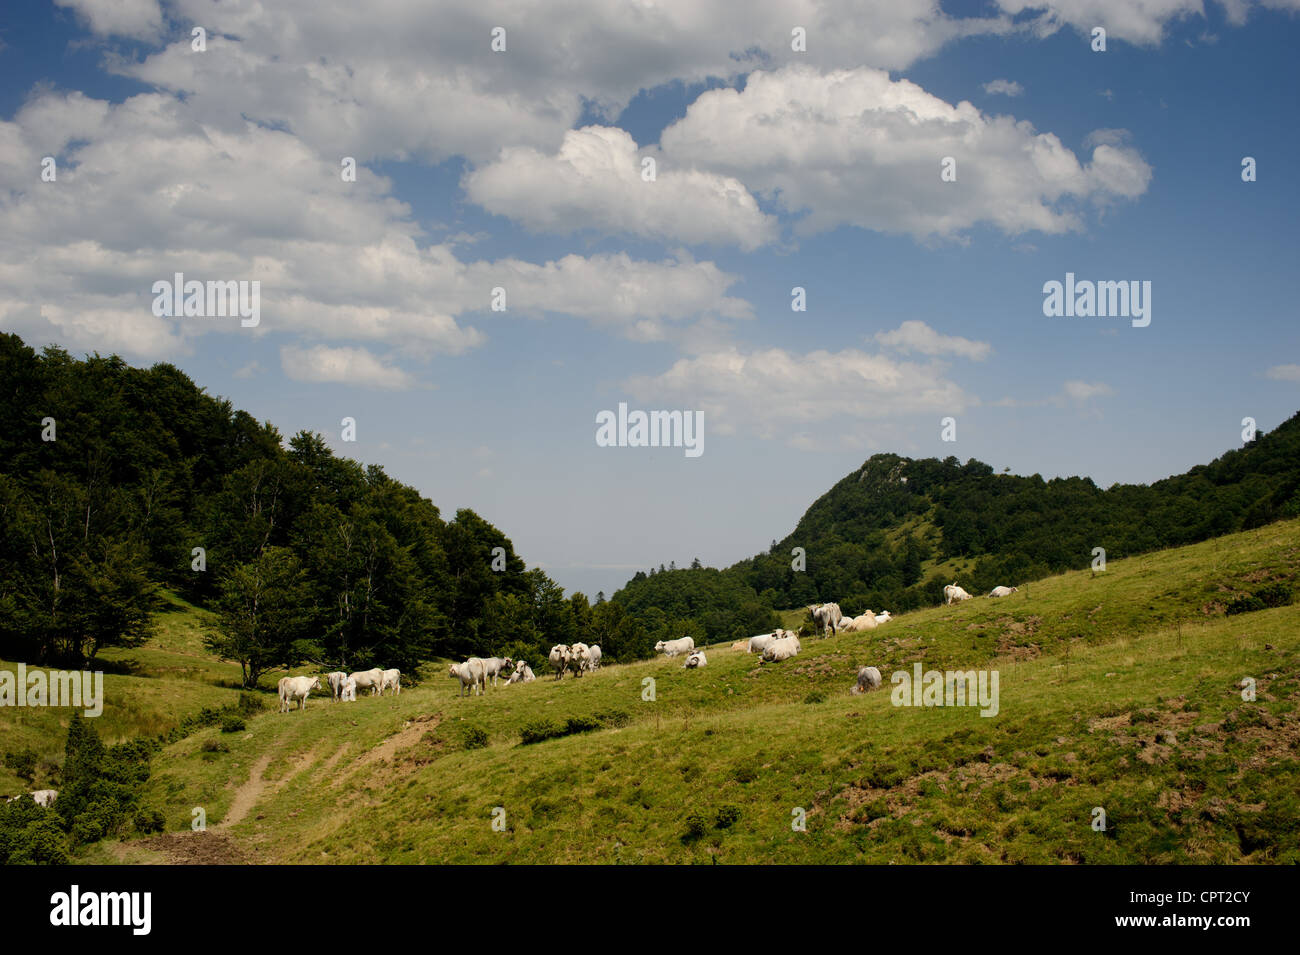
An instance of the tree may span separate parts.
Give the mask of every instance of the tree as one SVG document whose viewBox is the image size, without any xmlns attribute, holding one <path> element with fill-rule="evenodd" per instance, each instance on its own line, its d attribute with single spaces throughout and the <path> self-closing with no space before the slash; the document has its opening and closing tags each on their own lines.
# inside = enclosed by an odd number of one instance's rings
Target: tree
<svg viewBox="0 0 1300 955">
<path fill-rule="evenodd" d="M 297 665 L 320 649 L 302 640 L 311 618 L 308 586 L 299 559 L 289 549 L 272 547 L 250 562 L 239 565 L 222 579 L 215 607 L 219 622 L 218 629 L 207 634 L 204 639 L 205 646 L 220 657 L 240 664 L 245 687 L 254 687 L 262 674 L 272 669 Z"/>
</svg>

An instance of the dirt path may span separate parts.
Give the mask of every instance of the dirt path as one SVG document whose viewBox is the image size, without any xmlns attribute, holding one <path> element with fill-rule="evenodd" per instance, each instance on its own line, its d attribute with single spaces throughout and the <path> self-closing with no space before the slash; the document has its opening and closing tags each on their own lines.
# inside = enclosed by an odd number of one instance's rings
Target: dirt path
<svg viewBox="0 0 1300 955">
<path fill-rule="evenodd" d="M 212 828 L 217 831 L 231 827 L 241 821 L 258 801 L 265 790 L 265 782 L 263 775 L 272 760 L 272 754 L 268 753 L 259 758 L 253 765 L 249 779 L 236 792 L 229 809 L 221 821 Z"/>
</svg>

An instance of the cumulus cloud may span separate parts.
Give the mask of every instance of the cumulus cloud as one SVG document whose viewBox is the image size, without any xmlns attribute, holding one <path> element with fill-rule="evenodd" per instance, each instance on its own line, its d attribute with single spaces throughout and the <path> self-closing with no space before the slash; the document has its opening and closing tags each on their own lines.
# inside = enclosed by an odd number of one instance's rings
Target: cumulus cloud
<svg viewBox="0 0 1300 955">
<path fill-rule="evenodd" d="M 1083 207 L 1142 195 L 1151 179 L 1151 169 L 1134 149 L 1105 142 L 1094 146 L 1090 160 L 1082 161 L 1052 133 L 1038 133 L 1030 123 L 1007 116 L 986 116 L 968 102 L 951 105 L 907 80 L 891 80 L 888 73 L 867 68 L 824 72 L 807 67 L 790 67 L 776 71 L 751 73 L 744 89 L 716 89 L 703 93 L 660 138 L 664 154 L 672 160 L 734 177 L 793 213 L 805 214 L 796 228 L 806 234 L 848 225 L 921 237 L 954 237 L 977 224 L 988 223 L 1011 235 L 1033 230 L 1054 234 L 1083 228 Z M 942 157 L 956 160 L 956 182 L 940 180 Z"/>
<path fill-rule="evenodd" d="M 469 198 L 494 213 L 510 217 L 534 230 L 564 234 L 586 228 L 691 243 L 727 243 L 751 250 L 776 238 L 776 218 L 762 213 L 750 192 L 735 178 L 664 164 L 657 150 L 639 150 L 631 135 L 618 128 L 592 126 L 568 132 L 558 152 L 548 155 L 530 147 L 507 148 L 497 160 L 466 175 L 463 185 Z M 652 182 L 642 179 L 642 156 L 656 161 L 656 175 Z"/>
<path fill-rule="evenodd" d="M 952 355 L 978 361 L 982 361 L 992 353 L 991 345 L 962 337 L 942 335 L 920 320 L 904 321 L 897 329 L 875 334 L 875 340 L 883 345 L 890 346 L 905 352 L 918 352 L 930 356 Z"/>
<path fill-rule="evenodd" d="M 281 366 L 287 377 L 293 381 L 317 383 L 334 383 L 389 390 L 406 390 L 416 385 L 415 379 L 400 368 L 384 362 L 365 349 L 353 347 L 332 347 L 318 345 L 307 348 L 286 345 L 280 349 Z"/>
<path fill-rule="evenodd" d="M 960 19 L 946 15 L 934 0 L 898 0 L 869 4 L 852 0 L 751 0 L 741 17 L 727 4 L 679 0 L 631 4 L 573 0 L 537 5 L 501 5 L 468 0 L 447 0 L 433 17 L 423 0 L 386 0 L 382 14 L 346 0 L 227 0 L 170 0 L 168 7 L 173 22 L 203 24 L 208 31 L 208 53 L 192 56 L 188 34 L 139 60 L 116 57 L 114 69 L 164 90 L 185 94 L 205 119 L 243 115 L 259 123 L 286 126 L 316 148 L 365 157 L 442 159 L 461 154 L 477 161 L 492 158 L 504 143 L 554 150 L 588 105 L 605 118 L 615 117 L 639 91 L 673 82 L 700 83 L 712 77 L 732 79 L 755 67 L 801 59 L 819 65 L 867 64 L 899 70 L 966 35 L 1023 33 L 1005 14 Z M 113 19 L 88 13 L 100 4 L 77 0 L 98 32 L 120 34 L 127 22 L 138 22 L 137 39 L 152 39 L 155 33 L 142 15 Z M 791 30 L 796 24 L 808 32 L 807 52 L 791 51 Z M 506 28 L 506 52 L 489 49 L 493 27 Z"/>
<path fill-rule="evenodd" d="M 1013 16 L 1029 16 L 1035 31 L 1041 35 L 1048 35 L 1067 26 L 1089 37 L 1094 26 L 1105 27 L 1108 36 L 1140 45 L 1158 45 L 1163 38 L 1165 28 L 1170 22 L 1195 16 L 1204 18 L 1203 0 L 996 0 L 998 8 Z"/>
<path fill-rule="evenodd" d="M 6 327 L 37 341 L 57 341 L 71 349 L 110 350 L 152 359 L 186 354 L 199 335 L 289 333 L 301 339 L 401 344 L 413 358 L 460 354 L 485 342 L 483 333 L 465 324 L 466 316 L 488 313 L 492 288 L 507 288 L 510 314 L 567 313 L 631 339 L 663 339 L 670 324 L 684 325 L 705 315 L 722 322 L 750 316 L 749 304 L 726 293 L 737 278 L 683 253 L 654 263 L 610 254 L 533 263 L 515 258 L 465 261 L 450 243 L 425 244 L 406 204 L 389 195 L 390 182 L 362 168 L 356 183 L 343 183 L 336 159 L 316 154 L 292 133 L 245 122 L 229 129 L 200 123 L 187 103 L 162 94 L 141 94 L 115 105 L 83 96 L 39 91 L 10 121 L 0 121 L 0 239 L 0 312 Z M 150 310 L 152 284 L 180 272 L 189 280 L 260 281 L 262 322 L 256 329 L 242 329 L 238 319 L 156 318 Z M 57 181 L 38 180 L 43 155 L 57 158 Z"/>
<path fill-rule="evenodd" d="M 1266 371 L 1266 377 L 1274 380 L 1300 382 L 1300 364 L 1284 364 L 1271 367 Z"/>
<path fill-rule="evenodd" d="M 833 352 L 819 350 L 800 355 L 778 348 L 749 351 L 729 348 L 678 360 L 661 375 L 632 377 L 624 385 L 638 400 L 666 402 L 668 407 L 703 410 L 710 429 L 722 435 L 744 431 L 805 446 L 816 442 L 807 429 L 835 420 L 878 421 L 918 413 L 959 413 L 976 401 L 947 377 L 944 363 L 900 361 L 854 349 Z"/>
<path fill-rule="evenodd" d="M 984 84 L 983 88 L 986 93 L 992 95 L 1005 95 L 1011 97 L 1022 95 L 1024 91 L 1023 86 L 1017 82 L 1004 79 L 996 79 Z"/>
</svg>

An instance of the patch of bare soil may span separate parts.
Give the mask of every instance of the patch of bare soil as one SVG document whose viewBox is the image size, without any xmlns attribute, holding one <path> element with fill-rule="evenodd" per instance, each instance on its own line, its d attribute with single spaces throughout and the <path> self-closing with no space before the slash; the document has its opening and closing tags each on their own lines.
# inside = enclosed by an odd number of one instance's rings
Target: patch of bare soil
<svg viewBox="0 0 1300 955">
<path fill-rule="evenodd" d="M 391 763 L 398 752 L 405 750 L 419 743 L 425 734 L 437 726 L 441 720 L 441 713 L 418 716 L 405 722 L 400 730 L 373 748 L 360 755 L 348 767 L 347 777 L 364 768 L 373 766 L 381 761 Z M 338 787 L 344 780 L 346 774 L 338 774 L 331 783 L 331 787 Z"/>
<path fill-rule="evenodd" d="M 240 846 L 234 837 L 226 833 L 211 830 L 206 832 L 181 832 L 165 833 L 129 842 L 127 845 L 161 853 L 168 865 L 245 865 L 253 862 Z"/>
</svg>

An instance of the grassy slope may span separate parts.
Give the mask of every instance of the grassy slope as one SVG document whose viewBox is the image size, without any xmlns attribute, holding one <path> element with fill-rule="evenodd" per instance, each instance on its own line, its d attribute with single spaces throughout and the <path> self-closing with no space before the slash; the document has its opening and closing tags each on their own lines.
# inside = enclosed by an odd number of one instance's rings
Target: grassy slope
<svg viewBox="0 0 1300 955">
<path fill-rule="evenodd" d="M 95 726 L 106 743 L 114 743 L 138 735 L 154 736 L 176 725 L 181 717 L 205 706 L 218 707 L 238 700 L 239 666 L 216 660 L 202 648 L 202 637 L 211 615 L 166 591 L 161 595 L 166 607 L 155 618 L 155 636 L 144 646 L 130 650 L 114 649 L 105 651 L 91 669 L 104 669 L 105 707 Z M 42 762 L 61 763 L 71 708 L 0 708 L 0 745 L 4 752 L 17 752 L 30 748 L 37 752 Z M 33 788 L 0 764 L 0 793 L 13 793 L 46 786 L 45 771 L 39 771 Z M 0 668 L 14 672 L 17 664 L 0 660 Z"/>
<path fill-rule="evenodd" d="M 583 861 L 1010 861 L 1171 862 L 1300 861 L 1300 752 L 1300 605 L 1226 618 L 1220 609 L 1232 596 L 1269 579 L 1300 580 L 1300 520 L 1109 565 L 1107 573 L 1076 572 L 1022 586 L 1019 595 L 909 613 L 872 632 L 812 640 L 796 660 L 760 668 L 753 657 L 724 648 L 711 649 L 707 669 L 688 673 L 667 659 L 610 667 L 580 680 L 540 681 L 463 700 L 441 672 L 403 695 L 342 705 L 319 701 L 302 713 L 261 715 L 240 735 L 207 729 L 168 748 L 149 784 L 149 800 L 165 810 L 169 829 L 188 829 L 192 806 L 202 806 L 216 825 L 237 805 L 241 820 L 224 830 L 257 860 L 274 862 Z M 894 708 L 888 691 L 852 698 L 847 692 L 857 665 L 871 662 L 887 675 L 918 660 L 930 667 L 996 667 L 1001 675 L 1001 714 L 983 719 L 975 709 Z M 522 747 L 517 732 L 527 722 L 613 711 L 628 713 L 630 725 Z M 149 840 L 124 848 L 100 847 L 88 860 L 158 860 Z M 1236 683 L 1247 674 L 1259 680 L 1259 702 L 1243 703 Z M 1114 831 L 1103 836 L 1088 825 L 1093 807 L 1103 806 Z M 461 749 L 464 728 L 486 731 L 487 748 Z M 713 823 L 724 804 L 739 807 L 739 821 L 724 830 Z M 702 814 L 706 833 L 685 840 L 691 813 Z M 794 808 L 807 810 L 808 832 L 790 830 Z M 508 832 L 492 831 L 491 812 L 504 806 Z M 655 702 L 640 699 L 645 677 L 657 680 Z M 200 750 L 214 738 L 230 745 L 227 753 Z"/>
</svg>

